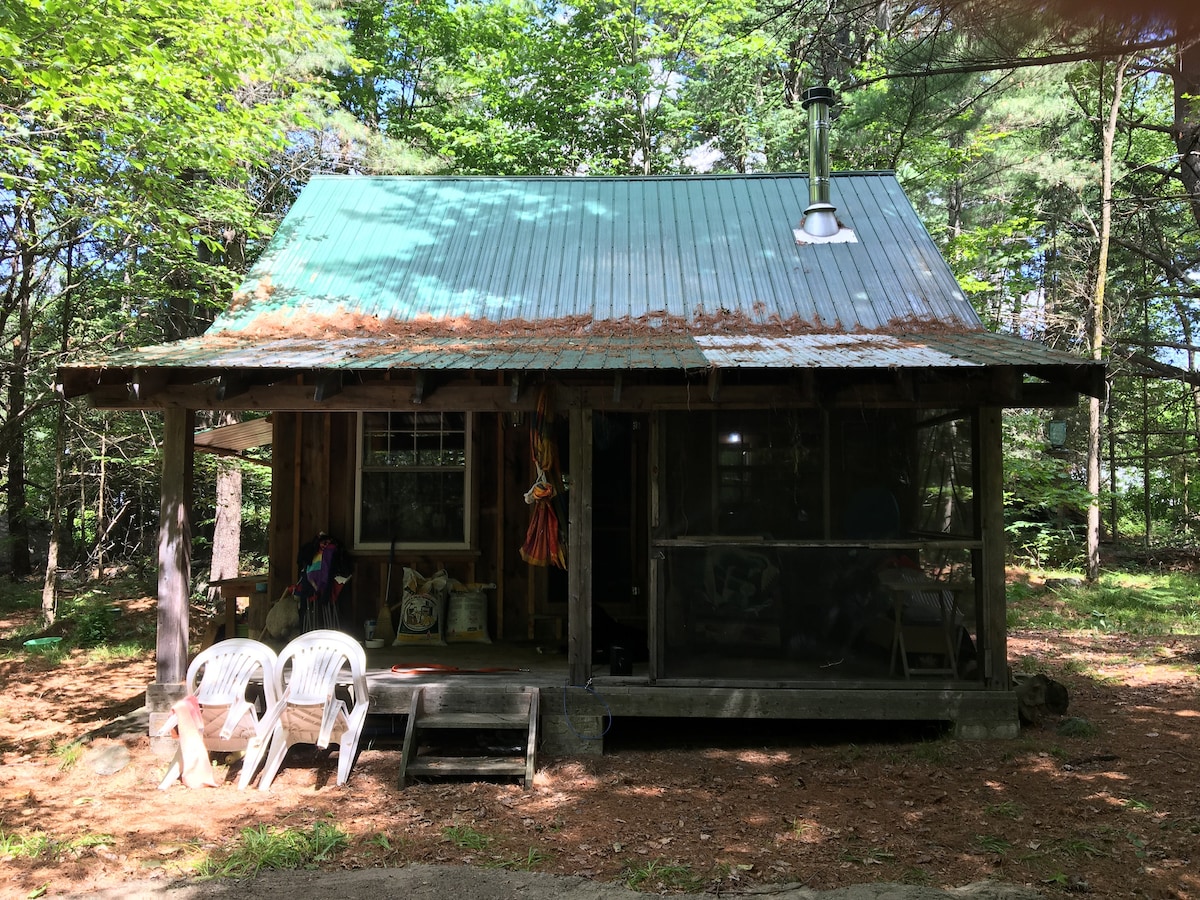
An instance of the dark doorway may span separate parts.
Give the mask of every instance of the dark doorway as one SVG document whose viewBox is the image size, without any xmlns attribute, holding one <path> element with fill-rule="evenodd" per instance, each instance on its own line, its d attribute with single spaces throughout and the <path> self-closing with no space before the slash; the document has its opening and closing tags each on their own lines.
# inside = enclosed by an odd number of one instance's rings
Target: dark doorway
<svg viewBox="0 0 1200 900">
<path fill-rule="evenodd" d="M 647 553 L 647 418 L 627 413 L 596 412 L 593 422 L 592 598 L 593 661 L 598 664 L 622 664 L 622 659 L 610 659 L 614 645 L 623 649 L 626 662 L 637 664 L 648 660 Z"/>
</svg>

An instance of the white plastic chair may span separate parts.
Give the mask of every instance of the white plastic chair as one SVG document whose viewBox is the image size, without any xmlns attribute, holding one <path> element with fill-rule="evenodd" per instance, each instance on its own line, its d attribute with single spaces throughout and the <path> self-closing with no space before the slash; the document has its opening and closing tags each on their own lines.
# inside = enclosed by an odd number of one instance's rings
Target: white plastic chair
<svg viewBox="0 0 1200 900">
<path fill-rule="evenodd" d="M 235 638 L 218 642 L 199 653 L 189 665 L 186 675 L 186 690 L 197 698 L 204 724 L 202 734 L 207 750 L 219 752 L 247 751 L 238 788 L 246 787 L 253 772 L 248 763 L 252 757 L 260 757 L 264 736 L 255 702 L 247 697 L 249 685 L 257 679 L 261 680 L 266 710 L 270 710 L 279 700 L 274 676 L 277 666 L 277 655 L 269 646 L 255 640 Z M 180 778 L 183 751 L 179 749 L 159 787 L 164 790 Z M 173 711 L 157 734 L 165 735 L 178 726 L 177 716 Z"/>
<path fill-rule="evenodd" d="M 324 750 L 331 743 L 338 743 L 338 786 L 345 784 L 352 766 L 368 708 L 365 650 L 357 641 L 342 632 L 321 629 L 302 634 L 286 645 L 279 655 L 275 670 L 275 683 L 280 698 L 265 714 L 259 728 L 259 734 L 271 733 L 269 750 L 259 785 L 260 790 L 268 790 L 290 747 L 299 743 L 311 743 Z M 340 682 L 344 683 L 343 670 L 348 667 L 352 698 L 349 705 L 335 695 Z M 248 757 L 244 765 L 252 772 L 265 749 L 260 745 L 255 759 Z"/>
</svg>

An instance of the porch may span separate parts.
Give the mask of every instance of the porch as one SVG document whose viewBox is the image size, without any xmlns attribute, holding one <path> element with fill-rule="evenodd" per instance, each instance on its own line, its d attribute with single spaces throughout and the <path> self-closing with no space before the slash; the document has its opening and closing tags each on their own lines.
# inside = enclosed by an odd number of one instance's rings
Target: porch
<svg viewBox="0 0 1200 900">
<path fill-rule="evenodd" d="M 645 664 L 634 664 L 632 675 L 611 675 L 606 667 L 596 666 L 587 686 L 570 683 L 566 656 L 532 644 L 490 644 L 368 649 L 369 720 L 408 715 L 414 691 L 419 687 L 480 693 L 491 691 L 536 691 L 540 694 L 541 753 L 568 756 L 604 753 L 604 735 L 611 718 L 709 719 L 930 721 L 949 723 L 954 736 L 973 739 L 1015 737 L 1018 730 L 1015 697 L 1009 692 L 988 691 L 978 682 L 944 678 L 832 677 L 830 668 L 796 666 L 794 678 L 763 679 L 754 675 L 755 667 L 748 663 L 742 678 L 729 675 L 649 680 Z"/>
</svg>

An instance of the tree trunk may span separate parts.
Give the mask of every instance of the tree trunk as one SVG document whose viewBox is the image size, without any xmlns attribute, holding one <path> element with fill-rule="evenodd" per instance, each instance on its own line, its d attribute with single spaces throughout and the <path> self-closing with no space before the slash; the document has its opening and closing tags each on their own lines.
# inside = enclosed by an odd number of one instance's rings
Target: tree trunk
<svg viewBox="0 0 1200 900">
<path fill-rule="evenodd" d="M 217 468 L 214 529 L 210 575 L 210 582 L 239 576 L 242 489 L 242 474 L 240 465 L 236 460 L 222 459 Z M 217 426 L 236 422 L 236 417 L 228 413 L 218 416 Z M 212 588 L 209 599 L 215 603 L 220 592 Z"/>
<path fill-rule="evenodd" d="M 52 625 L 56 619 L 57 607 L 58 565 L 60 545 L 63 533 L 62 523 L 65 445 L 67 424 L 65 399 L 59 395 L 56 406 L 54 487 L 50 501 L 49 519 L 50 529 L 41 605 L 42 622 L 44 627 Z M 78 227 L 72 227 L 72 242 L 67 246 L 60 316 L 59 358 L 64 360 L 69 349 L 70 330 L 73 319 L 73 305 L 75 241 L 78 235 Z"/>
<path fill-rule="evenodd" d="M 106 525 L 107 467 L 107 428 L 101 433 L 100 456 L 100 464 L 96 504 L 95 527 L 96 540 L 95 553 L 95 565 L 92 575 L 93 579 L 99 579 L 103 577 L 105 557 L 105 542 L 108 529 Z"/>
<path fill-rule="evenodd" d="M 1112 214 L 1112 175 L 1113 149 L 1128 57 L 1122 57 L 1115 66 L 1112 96 L 1102 134 L 1101 185 L 1101 214 L 1099 232 L 1099 249 L 1095 290 L 1091 314 L 1091 347 L 1093 360 L 1103 359 L 1105 336 L 1105 297 Z M 1100 565 L 1100 508 L 1099 504 L 1101 447 L 1101 401 L 1097 398 L 1089 398 L 1089 419 L 1087 485 L 1090 496 L 1087 521 L 1087 554 L 1086 577 L 1091 582 L 1098 580 Z"/>
<path fill-rule="evenodd" d="M 1194 219 L 1200 225 L 1200 41 L 1193 40 L 1190 45 L 1182 46 L 1178 56 L 1178 70 L 1174 78 L 1175 118 L 1172 130 L 1172 135 L 1179 153 L 1181 182 L 1190 200 L 1190 206 Z"/>
<path fill-rule="evenodd" d="M 21 274 L 15 298 L 18 330 L 12 348 L 12 366 L 8 381 L 6 430 L 7 472 L 6 498 L 11 557 L 11 577 L 15 580 L 26 578 L 32 574 L 32 560 L 30 548 L 29 515 L 26 493 L 26 461 L 24 423 L 27 395 L 27 379 L 30 362 L 30 344 L 32 337 L 31 302 L 34 286 L 33 275 L 35 260 L 31 247 L 36 224 L 35 214 L 27 209 L 21 213 L 21 234 L 18 239 L 21 249 Z"/>
</svg>

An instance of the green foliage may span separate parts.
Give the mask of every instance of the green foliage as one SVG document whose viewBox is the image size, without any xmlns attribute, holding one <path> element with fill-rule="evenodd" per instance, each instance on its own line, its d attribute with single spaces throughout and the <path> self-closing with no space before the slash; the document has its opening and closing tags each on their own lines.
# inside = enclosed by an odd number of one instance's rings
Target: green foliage
<svg viewBox="0 0 1200 900">
<path fill-rule="evenodd" d="M 514 871 L 533 871 L 543 863 L 553 859 L 553 855 L 537 848 L 531 847 L 524 856 L 503 857 L 488 863 L 488 867 L 504 869 Z"/>
<path fill-rule="evenodd" d="M 652 892 L 676 891 L 695 892 L 701 890 L 705 880 L 695 872 L 690 865 L 678 863 L 668 863 L 660 857 L 645 863 L 628 863 L 622 871 L 621 878 L 630 889 Z"/>
<path fill-rule="evenodd" d="M 317 822 L 309 829 L 283 828 L 261 825 L 244 828 L 232 847 L 210 856 L 197 865 L 196 872 L 201 877 L 230 877 L 239 878 L 252 876 L 265 869 L 284 870 L 314 868 L 337 857 L 349 846 L 349 838 L 338 826 L 323 822 Z"/>
<path fill-rule="evenodd" d="M 840 854 L 840 858 L 843 862 L 864 865 L 872 865 L 894 859 L 896 854 L 879 847 L 869 847 L 867 848 L 859 848 L 847 849 Z"/>
<path fill-rule="evenodd" d="M 1072 467 L 1072 459 L 1052 453 L 1045 437 L 1045 419 L 1037 413 L 1017 410 L 1005 412 L 1005 470 L 1004 474 L 1005 526 L 1009 542 L 1009 552 L 1015 561 L 1038 568 L 1071 564 L 1079 560 L 1084 549 L 1083 526 L 1089 498 L 1081 473 Z"/>
<path fill-rule="evenodd" d="M 1104 572 L 1095 585 L 1088 585 L 1080 578 L 1058 582 L 1045 590 L 1032 590 L 1014 585 L 1009 588 L 1009 627 L 1066 630 L 1093 630 L 1107 633 L 1160 634 L 1200 634 L 1200 612 L 1194 599 L 1200 591 L 1200 576 L 1186 573 L 1151 574 Z"/>
<path fill-rule="evenodd" d="M 19 858 L 32 859 L 53 858 L 95 847 L 112 847 L 116 840 L 112 835 L 102 834 L 87 834 L 65 839 L 57 839 L 39 830 L 27 832 L 7 832 L 0 828 L 0 858 Z"/>
<path fill-rule="evenodd" d="M 483 850 L 491 843 L 492 838 L 468 825 L 455 825 L 442 828 L 442 834 L 448 841 L 461 848 L 473 850 Z"/>
<path fill-rule="evenodd" d="M 84 750 L 84 741 L 77 740 L 62 744 L 55 743 L 51 754 L 58 759 L 60 771 L 68 771 L 74 767 L 82 757 Z"/>
<path fill-rule="evenodd" d="M 1011 842 L 1003 838 L 992 835 L 977 835 L 975 839 L 975 846 L 982 852 L 1003 857 L 1011 851 L 1013 846 Z"/>
<path fill-rule="evenodd" d="M 202 329 L 226 302 L 311 171 L 608 174 L 798 170 L 807 166 L 802 88 L 825 81 L 839 92 L 832 141 L 836 168 L 894 168 L 986 325 L 1085 355 L 1098 249 L 1100 114 L 1112 89 L 1111 35 L 997 5 L 757 4 L 660 0 L 638 5 L 501 0 L 276 4 L 265 0 L 137 0 L 115 5 L 86 0 L 13 0 L 0 9 L 0 260 L 2 345 L 11 349 L 6 371 L 22 373 L 0 416 L 5 455 L 19 442 L 63 451 L 29 454 L 23 465 L 31 519 L 44 517 L 61 482 L 64 567 L 151 558 L 157 517 L 158 425 L 144 415 L 72 409 L 61 427 L 50 386 L 65 340 L 71 353 L 148 344 Z M 1197 403 L 1186 374 L 1195 368 L 1199 205 L 1180 191 L 1176 120 L 1173 48 L 1133 52 L 1119 115 L 1107 315 L 1114 378 L 1105 429 L 1106 471 L 1116 474 L 1101 502 L 1110 536 L 1136 536 L 1148 545 L 1191 546 L 1199 528 Z M 1016 561 L 1040 567 L 1078 562 L 1083 544 L 1083 443 L 1077 422 L 1064 455 L 1045 453 L 1040 413 L 1010 413 L 1006 445 L 1007 535 Z M 244 469 L 246 568 L 257 568 L 265 553 L 270 483 L 264 470 Z M 197 562 L 211 545 L 211 466 L 197 465 Z M 1028 66 L 1029 57 L 1054 58 L 1056 49 L 1079 63 Z M 103 622 L 87 622 L 88 641 L 102 640 Z"/>
<path fill-rule="evenodd" d="M 1021 818 L 1021 807 L 1015 801 L 1007 800 L 994 804 L 988 805 L 985 809 L 985 814 L 991 817 L 1010 819 L 1017 820 Z"/>
</svg>

